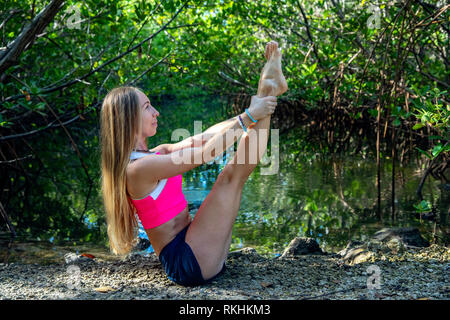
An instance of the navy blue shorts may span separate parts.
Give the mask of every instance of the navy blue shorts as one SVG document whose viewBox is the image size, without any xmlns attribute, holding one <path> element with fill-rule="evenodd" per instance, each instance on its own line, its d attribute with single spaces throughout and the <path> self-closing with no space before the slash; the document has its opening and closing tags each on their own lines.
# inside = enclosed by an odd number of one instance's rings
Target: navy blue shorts
<svg viewBox="0 0 450 320">
<path fill-rule="evenodd" d="M 222 269 L 217 275 L 210 279 L 204 280 L 202 276 L 200 267 L 196 258 L 190 246 L 185 241 L 185 236 L 189 225 L 178 233 L 174 239 L 164 247 L 160 253 L 159 258 L 168 277 L 172 281 L 183 286 L 196 286 L 208 283 L 210 282 L 223 273 L 226 269 L 225 262 Z"/>
</svg>

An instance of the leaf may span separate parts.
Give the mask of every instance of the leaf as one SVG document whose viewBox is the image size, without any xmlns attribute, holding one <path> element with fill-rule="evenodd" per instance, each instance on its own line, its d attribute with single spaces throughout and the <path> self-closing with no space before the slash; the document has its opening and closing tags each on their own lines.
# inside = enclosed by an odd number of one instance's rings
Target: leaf
<svg viewBox="0 0 450 320">
<path fill-rule="evenodd" d="M 417 130 L 423 127 L 425 125 L 422 123 L 418 123 L 414 125 L 412 129 L 415 130 Z"/>
<path fill-rule="evenodd" d="M 46 107 L 45 103 L 41 102 L 39 103 L 35 106 L 34 107 L 35 110 L 44 110 Z"/>
<path fill-rule="evenodd" d="M 418 205 L 413 205 L 413 206 L 417 211 L 418 212 L 424 213 L 429 212 L 432 210 L 431 204 L 426 200 L 422 200 Z"/>
<path fill-rule="evenodd" d="M 95 256 L 87 253 L 83 253 L 80 255 L 91 259 L 95 259 Z"/>
<path fill-rule="evenodd" d="M 438 144 L 433 148 L 432 153 L 433 157 L 437 157 L 440 154 L 443 149 L 443 145 L 442 144 Z"/>
<path fill-rule="evenodd" d="M 417 147 L 416 148 L 417 150 L 426 156 L 430 159 L 432 159 L 431 155 L 427 154 L 429 153 Z"/>
<path fill-rule="evenodd" d="M 318 207 L 315 202 L 309 202 L 309 204 L 308 202 L 304 208 L 304 210 L 308 211 L 312 211 L 314 212 L 318 210 Z"/>
<path fill-rule="evenodd" d="M 420 204 L 423 208 L 427 208 L 429 205 L 428 201 L 426 200 L 422 200 L 420 203 Z"/>
<path fill-rule="evenodd" d="M 378 113 L 377 109 L 370 109 L 369 108 L 368 113 L 374 117 L 377 117 L 378 115 Z"/>
<path fill-rule="evenodd" d="M 422 123 L 423 122 L 427 122 L 430 121 L 430 115 L 428 113 L 424 113 L 421 118 Z"/>
</svg>

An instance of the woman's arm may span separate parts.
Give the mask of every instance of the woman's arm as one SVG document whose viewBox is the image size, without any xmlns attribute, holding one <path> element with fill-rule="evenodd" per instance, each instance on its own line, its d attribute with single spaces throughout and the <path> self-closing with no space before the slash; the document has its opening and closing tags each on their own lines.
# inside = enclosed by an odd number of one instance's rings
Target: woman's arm
<svg viewBox="0 0 450 320">
<path fill-rule="evenodd" d="M 207 141 L 202 138 L 202 134 L 197 134 L 199 135 L 192 136 L 185 139 L 179 142 L 172 144 L 162 144 L 152 149 L 150 149 L 150 151 L 155 152 L 159 152 L 162 154 L 169 154 L 178 151 L 182 150 L 182 149 L 194 147 L 194 145 L 199 146 L 203 145 L 203 144 Z"/>
<path fill-rule="evenodd" d="M 215 135 L 219 135 L 223 136 L 226 131 L 234 127 L 236 119 L 236 117 L 233 117 L 226 120 L 216 124 L 210 127 L 205 131 L 203 132 L 188 138 L 182 141 L 179 146 L 182 149 L 188 147 L 198 147 L 203 145 L 209 142 Z M 247 127 L 251 125 L 251 122 L 246 113 L 239 114 Z M 180 149 L 177 148 L 178 143 L 173 145 L 175 151 Z"/>
<path fill-rule="evenodd" d="M 212 136 L 203 146 L 197 146 L 187 147 L 174 151 L 169 154 L 160 151 L 168 146 L 161 145 L 151 150 L 155 151 L 159 148 L 161 156 L 148 156 L 140 159 L 128 167 L 128 177 L 136 183 L 141 182 L 148 183 L 149 181 L 153 182 L 178 175 L 188 171 L 214 159 L 234 144 L 237 139 L 244 132 L 236 118 L 232 118 L 228 126 L 233 134 L 231 140 L 227 134 L 227 130 L 220 130 L 221 134 L 217 133 Z M 247 114 L 241 116 L 245 117 L 246 121 L 250 121 Z M 191 137 L 184 140 L 188 141 Z"/>
<path fill-rule="evenodd" d="M 198 140 L 202 142 L 202 145 L 196 145 L 194 140 L 192 147 L 183 149 L 180 152 L 180 157 L 185 150 L 188 157 L 192 161 L 197 161 L 198 157 L 205 163 L 213 160 L 234 144 L 236 141 L 244 132 L 236 116 L 211 127 L 203 133 L 196 136 L 202 136 Z M 248 110 L 254 119 L 259 120 L 273 114 L 276 106 L 276 97 L 270 96 L 260 98 L 254 95 L 251 100 L 251 104 Z M 246 112 L 239 114 L 246 128 L 250 128 L 255 124 Z"/>
<path fill-rule="evenodd" d="M 170 152 L 173 152 L 181 150 L 186 148 L 190 148 L 196 146 L 201 146 L 208 140 L 204 138 L 203 133 L 201 133 L 187 138 L 177 143 L 171 144 L 170 144 L 169 148 Z"/>
<path fill-rule="evenodd" d="M 235 127 L 237 121 L 235 116 L 212 126 L 202 133 L 195 135 L 173 144 L 163 144 L 150 151 L 159 152 L 162 154 L 167 154 L 179 151 L 187 148 L 200 147 L 204 145 L 217 135 L 223 136 L 227 130 Z M 253 96 L 248 111 L 254 118 L 259 119 L 264 118 L 268 113 L 270 108 L 275 108 L 276 104 L 276 97 L 266 97 L 262 98 Z M 240 114 L 246 128 L 250 128 L 255 124 L 248 116 L 246 112 Z"/>
<path fill-rule="evenodd" d="M 196 135 L 185 140 L 187 145 L 190 141 L 194 146 L 180 149 L 169 154 L 164 154 L 160 156 L 150 156 L 144 157 L 134 162 L 128 166 L 128 176 L 131 180 L 138 181 L 144 180 L 153 182 L 184 173 L 205 163 L 212 161 L 234 144 L 244 131 L 236 117 L 234 117 L 224 122 L 214 126 L 200 135 L 202 136 L 212 135 L 209 139 L 203 143 L 203 138 L 196 141 L 202 141 L 202 146 L 195 146 Z M 276 98 L 272 97 L 256 98 L 255 95 L 249 110 L 252 116 L 257 120 L 263 119 L 274 112 L 276 104 Z M 247 128 L 252 122 L 247 113 L 243 112 L 240 116 Z M 163 149 L 162 145 L 156 147 Z"/>
<path fill-rule="evenodd" d="M 159 152 L 162 154 L 168 154 L 188 148 L 199 147 L 203 146 L 206 143 L 212 139 L 215 135 L 219 135 L 223 136 L 226 131 L 234 126 L 236 121 L 235 116 L 212 126 L 205 131 L 196 135 L 187 138 L 179 142 L 172 144 L 162 144 L 150 150 L 150 151 L 155 152 Z M 249 119 L 247 114 L 245 113 L 240 114 L 242 119 L 247 127 L 251 126 L 253 122 Z"/>
</svg>

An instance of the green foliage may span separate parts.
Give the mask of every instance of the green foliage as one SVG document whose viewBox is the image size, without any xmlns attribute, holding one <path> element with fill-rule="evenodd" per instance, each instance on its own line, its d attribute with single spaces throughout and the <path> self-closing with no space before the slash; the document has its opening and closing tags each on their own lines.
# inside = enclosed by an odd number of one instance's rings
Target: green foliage
<svg viewBox="0 0 450 320">
<path fill-rule="evenodd" d="M 283 52 L 283 70 L 290 88 L 282 99 L 304 102 L 306 109 L 327 108 L 337 101 L 339 107 L 350 108 L 355 119 L 361 119 L 367 110 L 372 122 L 378 117 L 377 105 L 381 105 L 381 117 L 388 117 L 394 127 L 409 125 L 417 130 L 431 129 L 429 150 L 418 150 L 431 159 L 449 152 L 448 142 L 449 138 L 448 73 L 441 48 L 448 48 L 448 36 L 441 27 L 443 22 L 448 21 L 449 11 L 445 11 L 431 23 L 430 13 L 416 1 L 409 1 L 407 5 L 382 1 L 379 28 L 368 27 L 367 21 L 374 17 L 369 1 L 335 6 L 324 0 L 201 1 L 87 0 L 82 2 L 69 0 L 47 27 L 20 56 L 16 64 L 7 69 L 0 82 L 0 137 L 28 134 L 22 138 L 0 141 L 1 155 L 1 200 L 17 228 L 25 233 L 44 233 L 46 237 L 76 237 L 86 240 L 99 239 L 105 235 L 102 204 L 99 195 L 99 161 L 98 116 L 103 96 L 113 87 L 132 83 L 142 88 L 157 107 L 165 108 L 160 120 L 161 134 L 153 140 L 155 144 L 169 141 L 171 127 L 189 127 L 194 120 L 203 120 L 203 129 L 215 123 L 227 107 L 223 96 L 243 93 L 255 94 L 263 61 L 264 45 L 270 40 L 278 40 Z M 2 48 L 12 44 L 22 30 L 45 6 L 46 2 L 6 0 L 2 2 Z M 287 140 L 298 147 L 289 150 L 293 166 L 302 167 L 302 161 L 315 161 L 317 154 L 330 152 L 327 146 L 320 147 L 295 131 Z M 304 210 L 320 215 L 330 208 L 325 195 L 308 195 Z M 216 96 L 218 109 L 213 111 L 205 106 L 210 95 Z M 223 79 L 219 71 L 246 85 L 238 86 Z M 187 100 L 187 104 L 174 113 L 167 107 Z M 63 128 L 60 122 L 71 122 Z M 73 149 L 72 139 L 80 154 Z"/>
<path fill-rule="evenodd" d="M 418 204 L 413 205 L 416 210 L 417 213 L 423 213 L 430 212 L 432 209 L 431 205 L 427 200 L 423 200 Z"/>
</svg>

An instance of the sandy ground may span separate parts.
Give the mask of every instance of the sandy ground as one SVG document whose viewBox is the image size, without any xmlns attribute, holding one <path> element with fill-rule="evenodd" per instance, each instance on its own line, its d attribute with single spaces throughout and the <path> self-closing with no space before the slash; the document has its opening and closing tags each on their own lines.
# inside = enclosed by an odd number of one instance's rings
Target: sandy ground
<svg viewBox="0 0 450 320">
<path fill-rule="evenodd" d="M 353 299 L 361 300 L 370 299 L 449 299 L 450 295 L 450 248 L 433 245 L 426 248 L 395 248 L 386 246 L 359 250 L 356 256 L 344 258 L 339 254 L 305 255 L 282 257 L 272 259 L 259 256 L 254 249 L 248 248 L 230 253 L 227 263 L 227 271 L 212 283 L 198 287 L 183 287 L 174 283 L 167 279 L 156 256 L 152 254 L 145 256 L 133 254 L 122 260 L 112 261 L 84 258 L 68 263 L 64 262 L 48 265 L 5 263 L 0 264 L 0 299 L 58 299 L 188 299 L 214 300 L 245 299 L 265 300 L 270 299 Z"/>
</svg>

